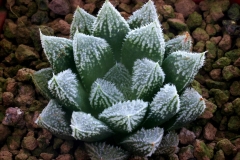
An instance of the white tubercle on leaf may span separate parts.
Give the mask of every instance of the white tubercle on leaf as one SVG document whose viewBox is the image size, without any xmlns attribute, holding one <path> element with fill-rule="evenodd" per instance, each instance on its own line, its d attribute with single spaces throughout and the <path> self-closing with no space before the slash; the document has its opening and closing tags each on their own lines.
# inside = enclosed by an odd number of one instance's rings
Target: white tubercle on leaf
<svg viewBox="0 0 240 160">
<path fill-rule="evenodd" d="M 129 155 L 128 152 L 125 151 L 118 147 L 113 146 L 109 145 L 108 146 L 105 142 L 101 142 L 99 143 L 85 143 L 85 146 L 88 153 L 91 159 L 92 160 L 101 160 L 99 159 L 106 160 L 125 160 L 127 159 Z"/>
<path fill-rule="evenodd" d="M 86 108 L 84 101 L 83 89 L 81 89 L 81 86 L 78 81 L 75 74 L 69 69 L 52 76 L 52 78 L 48 83 L 48 87 L 54 96 L 64 104 L 64 106 L 68 108 L 68 107 L 74 110 L 81 110 L 84 108 Z"/>
<path fill-rule="evenodd" d="M 75 32 L 78 30 L 80 33 L 91 34 L 92 28 L 92 26 L 94 22 L 96 19 L 97 18 L 86 12 L 86 11 L 79 7 L 77 7 L 76 11 L 75 11 L 73 16 L 73 20 L 71 24 L 70 31 L 70 38 L 73 39 Z"/>
<path fill-rule="evenodd" d="M 165 49 L 165 43 L 163 34 L 159 23 L 158 20 L 155 21 L 147 25 L 140 28 L 135 29 L 129 32 L 126 37 L 122 47 L 122 62 L 130 72 L 132 69 L 134 62 L 138 59 L 147 58 L 154 61 L 158 62 L 160 66 L 161 65 L 164 57 Z"/>
<path fill-rule="evenodd" d="M 72 114 L 71 125 L 70 125 L 73 131 L 72 134 L 73 137 L 79 140 L 90 142 L 102 140 L 108 137 L 112 134 L 113 134 L 112 130 L 108 128 L 109 127 L 102 122 L 98 120 L 89 114 L 82 112 L 73 112 Z"/>
<path fill-rule="evenodd" d="M 140 9 L 135 11 L 132 16 L 130 16 L 128 21 L 127 21 L 132 29 L 136 28 L 141 27 L 150 23 L 158 19 L 158 17 L 156 9 L 154 5 L 153 1 L 149 0 L 146 4 L 143 5 Z"/>
<path fill-rule="evenodd" d="M 130 132 L 140 125 L 146 113 L 148 105 L 148 103 L 141 100 L 132 100 L 134 101 L 130 101 L 120 102 L 106 109 L 99 115 L 99 119 L 103 121 L 108 125 L 114 130 L 120 132 Z"/>
<path fill-rule="evenodd" d="M 122 44 L 123 40 L 128 32 L 130 31 L 129 25 L 121 15 L 114 7 L 110 2 L 109 0 L 106 0 L 102 7 L 98 13 L 97 18 L 94 23 L 93 25 L 93 29 L 92 34 L 95 36 L 103 38 L 109 43 L 113 51 L 115 59 L 120 62 L 120 57 Z"/>
<path fill-rule="evenodd" d="M 173 83 L 176 87 L 178 91 L 178 92 L 182 92 L 187 85 L 189 85 L 194 78 L 196 74 L 197 74 L 199 69 L 203 66 L 205 57 L 205 52 L 201 53 L 192 53 L 184 51 L 178 51 L 171 53 L 163 62 L 163 63 L 162 67 L 164 72 L 166 73 L 165 82 L 166 83 Z"/>
<path fill-rule="evenodd" d="M 126 100 L 125 99 L 122 93 L 118 90 L 114 84 L 105 80 L 101 79 L 97 79 L 93 84 L 91 88 L 90 96 L 89 98 L 90 104 L 93 109 L 100 109 L 101 111 L 104 109 L 109 107 L 118 102 L 122 101 Z"/>
<path fill-rule="evenodd" d="M 164 81 L 165 75 L 158 63 L 145 58 L 140 60 L 139 59 L 134 63 L 132 81 L 132 89 L 136 94 L 137 98 L 143 98 L 143 99 L 149 96 L 151 96 L 152 97 L 161 86 L 162 85 Z"/>
<path fill-rule="evenodd" d="M 121 145 L 128 150 L 136 154 L 136 155 L 145 156 L 143 157 L 151 156 L 155 151 L 160 144 L 163 136 L 164 131 L 162 128 L 156 127 L 155 128 L 144 130 L 146 129 L 142 129 L 131 135 L 123 140 L 120 144 Z"/>
</svg>

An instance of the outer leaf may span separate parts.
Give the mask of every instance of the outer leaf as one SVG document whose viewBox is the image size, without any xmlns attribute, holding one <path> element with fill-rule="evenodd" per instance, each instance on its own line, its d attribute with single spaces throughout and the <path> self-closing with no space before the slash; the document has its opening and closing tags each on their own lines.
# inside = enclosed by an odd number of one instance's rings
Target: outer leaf
<svg viewBox="0 0 240 160">
<path fill-rule="evenodd" d="M 156 127 L 157 128 L 147 129 L 148 130 L 142 129 L 130 136 L 126 138 L 120 143 L 123 147 L 124 148 L 133 153 L 142 156 L 151 156 L 155 151 L 161 142 L 163 135 L 164 130 L 162 128 Z"/>
<path fill-rule="evenodd" d="M 43 95 L 44 96 L 49 99 L 53 98 L 53 96 L 48 88 L 48 82 L 52 77 L 52 68 L 43 68 L 45 69 L 40 69 L 42 70 L 37 71 L 32 75 L 32 79 L 35 85 Z"/>
<path fill-rule="evenodd" d="M 40 127 L 45 128 L 58 137 L 65 139 L 73 139 L 73 137 L 71 137 L 71 133 L 72 131 L 70 127 L 70 124 L 71 112 L 69 113 L 63 110 L 63 107 L 56 102 L 56 100 L 52 99 L 51 99 L 48 104 L 43 110 L 35 122 L 36 123 L 40 126 Z"/>
<path fill-rule="evenodd" d="M 161 143 L 154 154 L 158 155 L 161 154 L 169 155 L 173 154 L 177 152 L 179 148 L 178 149 L 179 139 L 177 133 L 173 132 L 175 131 L 171 131 L 163 137 Z"/>
<path fill-rule="evenodd" d="M 99 159 L 106 160 L 127 160 L 129 156 L 129 154 L 120 148 L 119 147 L 115 147 L 105 144 L 105 142 L 101 143 L 85 143 L 86 149 L 91 159 L 92 160 L 101 160 Z"/>
<path fill-rule="evenodd" d="M 122 62 L 126 67 L 128 70 L 132 72 L 132 68 L 134 63 L 137 59 L 147 58 L 154 61 L 159 63 L 160 67 L 161 66 L 164 56 L 165 48 L 165 44 L 163 35 L 162 30 L 158 21 L 154 21 L 154 22 L 140 28 L 133 30 L 129 32 L 123 44 L 122 51 Z"/>
<path fill-rule="evenodd" d="M 73 16 L 73 20 L 71 24 L 70 31 L 70 38 L 73 39 L 74 35 L 76 32 L 77 31 L 81 32 L 79 33 L 91 34 L 91 32 L 92 26 L 94 22 L 96 19 L 97 18 L 86 12 L 86 11 L 79 7 L 77 7 L 76 11 L 75 11 Z"/>
<path fill-rule="evenodd" d="M 120 63 L 117 63 L 105 74 L 104 79 L 111 82 L 115 84 L 118 89 L 122 92 L 127 99 L 130 99 L 131 93 L 131 76 L 128 71 L 125 67 L 125 66 Z"/>
<path fill-rule="evenodd" d="M 152 97 L 158 90 L 162 85 L 164 81 L 165 75 L 160 66 L 158 62 L 154 62 L 145 58 L 141 60 L 137 60 L 134 64 L 133 71 L 132 84 L 132 88 L 133 92 L 135 92 L 137 96 L 137 98 L 140 98 L 146 100 L 150 98 L 151 101 L 152 99 Z"/>
<path fill-rule="evenodd" d="M 109 1 L 110 0 L 106 0 L 99 12 L 98 11 L 97 19 L 94 23 L 93 28 L 93 35 L 99 37 L 104 38 L 110 45 L 113 50 L 114 56 L 117 61 L 120 61 L 120 58 L 122 43 L 126 35 L 130 30 L 128 23 L 125 20 L 120 14 Z"/>
<path fill-rule="evenodd" d="M 120 132 L 131 132 L 139 126 L 144 118 L 145 115 L 147 110 L 148 104 L 147 102 L 143 102 L 142 100 L 132 100 L 134 101 L 130 101 L 120 102 L 106 109 L 99 115 L 99 119 L 106 123 L 109 127 L 115 131 Z"/>
<path fill-rule="evenodd" d="M 71 67 L 75 67 L 72 65 L 74 64 L 73 57 L 72 40 L 71 40 L 64 38 L 51 36 L 47 36 L 43 35 L 40 31 L 40 37 L 43 49 L 45 53 L 47 58 L 51 65 L 53 69 L 53 72 L 56 74 Z"/>
<path fill-rule="evenodd" d="M 104 39 L 96 37 L 85 35 L 81 33 L 77 33 L 79 34 L 75 34 L 73 42 L 74 52 L 74 58 L 77 70 L 87 91 L 90 91 L 93 82 L 98 78 L 102 78 L 107 72 L 114 64 L 113 57 L 111 49 L 109 45 Z"/>
<path fill-rule="evenodd" d="M 167 127 L 165 127 L 169 130 L 171 130 L 182 127 L 183 126 L 187 123 L 188 123 L 194 120 L 203 113 L 206 107 L 205 104 L 204 100 L 199 93 L 192 88 L 187 88 L 180 97 L 180 110 L 176 115 L 176 116 L 171 119 L 167 124 Z"/>
<path fill-rule="evenodd" d="M 103 109 L 107 108 L 120 101 L 124 101 L 125 99 L 122 93 L 118 90 L 114 84 L 105 80 L 101 79 L 97 79 L 93 84 L 91 90 L 89 99 L 91 107 L 95 110 L 99 111 L 97 112 L 99 113 L 103 111 Z"/>
<path fill-rule="evenodd" d="M 185 87 L 190 84 L 195 76 L 198 72 L 199 69 L 203 66 L 205 57 L 205 52 L 201 53 L 191 53 L 184 51 L 176 51 L 178 52 L 174 52 L 167 57 L 164 61 L 162 67 L 165 74 L 166 72 L 165 83 L 173 83 L 176 87 L 178 91 L 178 92 L 182 92 Z"/>
<path fill-rule="evenodd" d="M 170 54 L 176 51 L 180 50 L 190 52 L 192 48 L 192 42 L 190 34 L 187 32 L 183 35 L 181 35 L 174 38 L 166 42 L 165 54 L 165 58 L 166 57 Z"/>
<path fill-rule="evenodd" d="M 132 16 L 130 16 L 128 21 L 127 21 L 130 26 L 131 30 L 132 29 L 144 26 L 158 19 L 158 17 L 156 9 L 153 3 L 154 2 L 150 0 L 138 10 L 134 11 Z"/>
<path fill-rule="evenodd" d="M 73 131 L 72 134 L 73 137 L 79 140 L 80 140 L 88 142 L 92 142 L 102 140 L 110 136 L 110 135 L 114 133 L 102 122 L 96 119 L 92 116 L 89 114 L 82 112 L 73 112 L 71 121 L 71 125 L 70 125 Z"/>
<path fill-rule="evenodd" d="M 179 111 L 180 107 L 180 101 L 179 96 L 177 93 L 176 87 L 173 85 L 167 84 L 162 88 L 160 90 L 155 96 L 151 104 L 150 105 L 146 122 L 145 123 L 146 126 L 151 127 L 157 126 L 162 124 L 167 121 L 171 118 Z"/>
<path fill-rule="evenodd" d="M 65 107 L 70 110 L 85 110 L 86 112 L 87 104 L 88 104 L 86 94 L 81 85 L 77 79 L 76 75 L 69 69 L 52 76 L 52 78 L 48 83 L 48 87 L 52 93 L 61 103 Z"/>
</svg>

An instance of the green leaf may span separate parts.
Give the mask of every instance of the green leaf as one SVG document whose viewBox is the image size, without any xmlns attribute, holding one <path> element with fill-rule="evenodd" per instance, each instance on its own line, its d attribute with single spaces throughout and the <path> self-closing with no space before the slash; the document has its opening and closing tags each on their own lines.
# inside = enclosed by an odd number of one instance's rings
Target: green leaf
<svg viewBox="0 0 240 160">
<path fill-rule="evenodd" d="M 51 92 L 61 104 L 65 107 L 70 110 L 82 110 L 86 111 L 88 102 L 87 96 L 81 85 L 77 79 L 76 75 L 69 69 L 52 76 L 52 78 L 48 83 L 48 88 L 49 88 Z"/>
<path fill-rule="evenodd" d="M 104 39 L 96 37 L 85 35 L 81 33 L 76 33 L 73 40 L 74 58 L 77 70 L 86 89 L 89 92 L 93 82 L 98 78 L 102 78 L 107 72 L 114 64 L 113 56 L 112 53 L 111 49 L 109 45 Z"/>
<path fill-rule="evenodd" d="M 163 137 L 161 143 L 157 149 L 154 154 L 158 155 L 162 154 L 167 155 L 175 154 L 179 150 L 178 146 L 179 142 L 179 139 L 177 133 L 173 131 L 170 131 L 169 133 L 164 136 Z"/>
<path fill-rule="evenodd" d="M 48 82 L 52 77 L 53 73 L 52 72 L 52 68 L 46 68 L 42 69 L 38 71 L 37 71 L 32 75 L 32 79 L 35 85 L 43 96 L 46 98 L 51 99 L 53 98 L 53 96 L 48 88 Z"/>
<path fill-rule="evenodd" d="M 122 51 L 122 62 L 128 70 L 132 73 L 132 69 L 134 62 L 138 59 L 147 58 L 154 61 L 159 63 L 160 67 L 161 66 L 164 56 L 165 48 L 165 44 L 163 35 L 162 30 L 158 21 L 154 21 L 154 22 L 140 28 L 133 30 L 127 34 L 126 38 L 123 44 Z"/>
<path fill-rule="evenodd" d="M 122 43 L 126 35 L 130 30 L 128 23 L 125 20 L 121 15 L 108 0 L 106 0 L 99 12 L 98 11 L 97 20 L 94 22 L 93 27 L 93 35 L 99 37 L 104 38 L 110 45 L 113 51 L 115 59 L 120 62 L 120 58 Z"/>
<path fill-rule="evenodd" d="M 192 53 L 184 51 L 176 51 L 169 55 L 164 61 L 162 65 L 163 70 L 165 74 L 166 72 L 165 83 L 171 83 L 175 85 L 177 89 L 177 90 L 180 94 L 185 88 L 187 86 L 191 83 L 200 68 L 203 66 L 205 57 L 205 52 L 201 53 Z"/>
<path fill-rule="evenodd" d="M 131 87 L 133 92 L 136 93 L 137 98 L 143 99 L 146 100 L 152 100 L 152 95 L 153 97 L 162 85 L 164 81 L 165 75 L 158 63 L 145 58 L 144 59 L 138 60 L 134 63 L 132 81 L 132 87 Z"/>
<path fill-rule="evenodd" d="M 103 78 L 106 80 L 111 82 L 115 84 L 118 89 L 122 92 L 127 99 L 130 99 L 131 93 L 131 76 L 128 71 L 124 65 L 120 63 L 116 63 L 105 75 Z"/>
<path fill-rule="evenodd" d="M 102 143 L 85 143 L 85 147 L 87 151 L 89 156 L 90 156 L 91 160 L 127 160 L 129 156 L 129 154 L 125 151 L 118 147 L 113 147 L 115 146 L 108 145 L 104 142 Z"/>
<path fill-rule="evenodd" d="M 104 139 L 112 135 L 113 133 L 104 123 L 98 120 L 89 114 L 82 112 L 73 112 L 71 121 L 71 125 L 70 125 L 73 131 L 72 134 L 73 137 L 79 140 L 90 142 L 99 141 Z"/>
<path fill-rule="evenodd" d="M 69 68 L 74 66 L 73 55 L 72 40 L 67 39 L 65 38 L 50 36 L 46 36 L 41 33 L 41 30 L 40 33 L 40 37 L 42 45 L 44 52 L 45 53 L 47 58 L 50 63 L 54 73 L 56 74 Z"/>
<path fill-rule="evenodd" d="M 162 128 L 156 127 L 157 128 L 147 129 L 148 130 L 142 129 L 138 131 L 132 135 L 124 139 L 124 140 L 119 144 L 123 146 L 123 148 L 137 155 L 142 156 L 146 156 L 144 157 L 150 156 L 154 153 L 161 142 L 163 135 L 164 131 Z"/>
<path fill-rule="evenodd" d="M 167 84 L 162 88 L 160 90 L 155 96 L 153 100 L 150 105 L 147 118 L 145 124 L 145 126 L 152 127 L 160 125 L 167 121 L 171 118 L 179 111 L 180 107 L 180 101 L 179 96 L 177 93 L 176 87 L 173 85 Z"/>
<path fill-rule="evenodd" d="M 173 130 L 181 127 L 192 121 L 193 121 L 204 112 L 205 108 L 206 108 L 204 99 L 203 99 L 199 93 L 192 88 L 187 88 L 180 97 L 180 109 L 178 113 L 172 118 L 169 121 L 166 125 L 167 130 Z"/>
<path fill-rule="evenodd" d="M 84 33 L 90 35 L 92 30 L 91 31 L 92 27 L 92 26 L 94 22 L 96 19 L 97 18 L 86 12 L 86 11 L 79 7 L 77 7 L 76 11 L 75 11 L 73 16 L 73 20 L 71 24 L 70 31 L 70 38 L 73 39 L 74 35 L 76 32 L 77 31 L 81 32 L 79 33 Z"/>
<path fill-rule="evenodd" d="M 190 52 L 192 48 L 192 42 L 190 34 L 187 32 L 183 35 L 181 35 L 174 38 L 166 42 L 165 53 L 165 57 L 166 57 L 172 53 L 176 51 L 180 51 L 178 50 Z"/>
<path fill-rule="evenodd" d="M 134 101 L 130 101 L 120 102 L 106 109 L 100 114 L 99 115 L 99 119 L 104 122 L 113 130 L 117 132 L 128 133 L 126 132 L 131 132 L 139 126 L 143 120 L 147 110 L 148 104 L 147 102 L 143 102 L 142 100 L 132 100 Z"/>
<path fill-rule="evenodd" d="M 71 135 L 72 131 L 70 127 L 71 112 L 68 112 L 64 111 L 62 106 L 58 104 L 56 100 L 52 99 L 51 99 L 48 104 L 43 110 L 35 122 L 39 126 L 48 130 L 53 134 L 60 138 L 65 139 L 73 139 L 73 137 Z"/>
<path fill-rule="evenodd" d="M 97 79 L 93 84 L 91 90 L 89 99 L 91 107 L 99 113 L 103 111 L 106 107 L 107 108 L 120 101 L 124 101 L 125 99 L 123 94 L 118 90 L 114 84 L 105 80 L 101 79 Z"/>
<path fill-rule="evenodd" d="M 131 29 L 132 29 L 144 26 L 158 19 L 158 17 L 156 9 L 152 0 L 150 0 L 139 9 L 134 12 L 133 12 L 132 16 L 129 17 L 128 21 L 127 21 Z"/>
</svg>

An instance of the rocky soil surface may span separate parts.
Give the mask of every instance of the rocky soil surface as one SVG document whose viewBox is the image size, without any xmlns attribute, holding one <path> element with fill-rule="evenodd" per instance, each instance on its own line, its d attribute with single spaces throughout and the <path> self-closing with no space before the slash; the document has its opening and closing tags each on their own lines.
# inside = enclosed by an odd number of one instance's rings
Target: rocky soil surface
<svg viewBox="0 0 240 160">
<path fill-rule="evenodd" d="M 231 160 L 240 160 L 240 35 L 240 28 L 239 24 L 240 14 L 240 6 L 236 4 L 232 4 L 227 0 L 205 0 L 197 4 L 191 0 L 154 0 L 156 6 L 166 39 L 170 39 L 187 31 L 189 32 L 193 40 L 193 51 L 200 52 L 207 50 L 205 64 L 191 85 L 195 88 L 202 94 L 205 99 L 207 108 L 203 114 L 195 121 L 183 128 L 177 131 L 179 138 L 179 144 L 174 153 L 170 155 L 153 156 L 147 159 L 156 159 L 163 160 L 167 159 L 176 160 Z M 74 10 L 78 6 L 82 7 L 91 14 L 95 15 L 104 1 L 97 0 L 7 0 L 5 6 L 8 11 L 7 18 L 4 25 L 2 34 L 0 36 L 0 160 L 34 160 L 38 159 L 49 160 L 53 159 L 62 160 L 85 160 L 89 159 L 84 150 L 83 143 L 79 141 L 68 141 L 60 139 L 54 136 L 46 130 L 38 127 L 34 122 L 41 111 L 48 102 L 35 88 L 31 79 L 31 75 L 38 69 L 49 67 L 49 65 L 41 47 L 39 36 L 39 28 L 45 34 L 65 37 L 69 37 L 69 30 Z M 148 0 L 110 0 L 126 19 L 134 11 L 142 6 Z M 143 159 L 140 157 L 133 157 L 130 159 Z"/>
</svg>

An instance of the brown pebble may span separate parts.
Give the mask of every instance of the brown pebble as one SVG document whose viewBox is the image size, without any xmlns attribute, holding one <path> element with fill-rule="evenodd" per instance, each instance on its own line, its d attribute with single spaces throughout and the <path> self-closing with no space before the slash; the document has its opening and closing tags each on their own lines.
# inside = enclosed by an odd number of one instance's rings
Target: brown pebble
<svg viewBox="0 0 240 160">
<path fill-rule="evenodd" d="M 207 123 L 204 128 L 203 131 L 203 135 L 205 139 L 210 140 L 214 140 L 217 130 L 211 123 Z"/>
<path fill-rule="evenodd" d="M 182 128 L 179 134 L 179 142 L 182 144 L 192 144 L 194 141 L 196 137 L 194 133 L 195 132 L 190 131 L 185 128 Z"/>
</svg>

